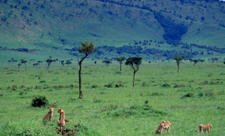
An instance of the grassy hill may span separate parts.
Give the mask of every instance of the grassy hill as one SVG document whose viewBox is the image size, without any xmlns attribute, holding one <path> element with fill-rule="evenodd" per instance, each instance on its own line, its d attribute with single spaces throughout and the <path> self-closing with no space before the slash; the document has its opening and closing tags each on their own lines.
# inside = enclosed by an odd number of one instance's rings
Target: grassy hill
<svg viewBox="0 0 225 136">
<path fill-rule="evenodd" d="M 153 53 L 137 52 L 132 54 L 125 52 L 112 52 L 113 56 L 124 55 L 140 55 L 147 59 L 154 59 L 161 55 L 160 59 L 173 58 L 164 51 L 177 51 L 177 55 L 181 52 L 190 52 L 188 58 L 211 57 L 220 57 L 224 55 L 225 41 L 225 3 L 214 0 L 157 0 L 131 0 L 127 1 L 121 0 L 69 0 L 65 1 L 61 0 L 45 0 L 41 1 L 25 0 L 13 1 L 15 0 L 0 0 L 0 57 L 2 61 L 12 57 L 21 58 L 44 58 L 51 56 L 62 58 L 67 58 L 71 53 L 64 49 L 77 48 L 82 40 L 92 41 L 99 47 L 105 45 L 110 47 L 137 46 L 143 46 L 143 42 L 147 40 L 150 41 L 145 46 L 142 50 L 148 49 L 153 50 L 158 49 L 157 53 Z M 205 47 L 209 49 L 194 47 L 191 46 L 191 50 L 196 50 L 198 55 L 192 53 L 189 49 L 181 48 L 184 44 L 189 46 L 195 44 Z M 11 50 L 19 48 L 34 49 L 37 51 L 31 53 L 14 51 Z M 106 53 L 109 52 L 102 47 L 103 53 L 101 59 L 107 58 L 112 57 Z M 218 48 L 222 54 L 210 49 Z M 91 57 L 100 55 L 97 53 Z"/>
</svg>

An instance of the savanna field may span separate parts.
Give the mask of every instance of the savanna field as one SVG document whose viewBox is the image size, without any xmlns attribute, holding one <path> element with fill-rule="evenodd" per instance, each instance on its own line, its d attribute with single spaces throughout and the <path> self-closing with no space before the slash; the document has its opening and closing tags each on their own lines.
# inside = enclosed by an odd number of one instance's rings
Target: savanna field
<svg viewBox="0 0 225 136">
<path fill-rule="evenodd" d="M 74 135 L 79 136 L 150 136 L 155 135 L 155 131 L 162 120 L 171 121 L 172 123 L 170 132 L 168 135 L 165 130 L 162 135 L 175 136 L 189 136 L 208 135 L 207 133 L 203 134 L 198 134 L 198 127 L 200 123 L 211 123 L 213 126 L 209 135 L 214 136 L 225 136 L 225 89 L 225 65 L 221 63 L 201 63 L 194 65 L 191 63 L 185 62 L 181 64 L 181 68 L 179 74 L 176 70 L 176 66 L 175 62 L 169 63 L 154 63 L 150 64 L 144 63 L 140 65 L 140 69 L 136 75 L 135 88 L 132 87 L 132 69 L 125 65 L 120 73 L 118 64 L 113 64 L 108 66 L 101 64 L 91 65 L 84 62 L 82 71 L 83 99 L 78 99 L 78 66 L 51 66 L 48 73 L 45 66 L 34 68 L 28 65 L 27 70 L 23 67 L 18 71 L 17 67 L 12 66 L 7 68 L 1 67 L 0 78 L 0 136 L 56 136 L 57 122 L 59 115 L 56 110 L 61 107 L 65 112 L 65 118 L 69 120 L 64 129 L 73 129 L 75 125 L 79 124 L 80 130 Z M 45 96 L 48 100 L 49 104 L 45 107 L 37 108 L 31 106 L 32 99 L 36 96 Z M 51 105 L 55 106 L 53 120 L 44 125 L 42 120 Z"/>
</svg>

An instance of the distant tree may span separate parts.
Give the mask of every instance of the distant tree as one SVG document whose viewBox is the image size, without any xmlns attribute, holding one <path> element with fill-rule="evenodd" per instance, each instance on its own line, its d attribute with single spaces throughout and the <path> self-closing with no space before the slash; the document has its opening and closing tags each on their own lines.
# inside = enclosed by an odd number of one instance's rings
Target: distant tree
<svg viewBox="0 0 225 136">
<path fill-rule="evenodd" d="M 103 60 L 102 62 L 106 64 L 107 66 L 112 62 L 109 60 Z"/>
<path fill-rule="evenodd" d="M 66 60 L 66 63 L 64 64 L 68 65 L 72 64 L 72 61 L 70 60 Z"/>
<path fill-rule="evenodd" d="M 140 57 L 131 57 L 127 59 L 125 64 L 131 66 L 131 67 L 133 70 L 133 79 L 132 84 L 133 82 L 133 88 L 135 84 L 135 77 L 136 73 L 139 69 L 139 66 L 141 63 L 142 58 Z"/>
<path fill-rule="evenodd" d="M 195 65 L 200 61 L 196 59 L 192 61 L 194 62 L 194 66 Z"/>
<path fill-rule="evenodd" d="M 20 70 L 21 64 L 22 63 L 19 63 L 17 64 L 18 68 L 18 72 Z"/>
<path fill-rule="evenodd" d="M 174 60 L 176 60 L 177 68 L 177 72 L 179 72 L 180 66 L 179 68 L 181 60 L 183 60 L 183 56 L 180 56 L 178 55 L 174 57 Z"/>
<path fill-rule="evenodd" d="M 33 67 L 35 67 L 39 66 L 39 63 L 33 63 Z"/>
<path fill-rule="evenodd" d="M 122 62 L 127 59 L 123 56 L 122 56 L 115 59 L 119 62 L 120 66 L 120 71 L 122 71 Z"/>
<path fill-rule="evenodd" d="M 60 62 L 63 67 L 64 65 L 64 60 L 61 60 Z"/>
<path fill-rule="evenodd" d="M 80 59 L 78 63 L 79 65 L 79 98 L 81 99 L 83 96 L 82 92 L 82 88 L 81 84 L 82 86 L 81 73 L 82 67 L 82 63 L 88 56 L 90 54 L 95 50 L 94 44 L 91 42 L 90 43 L 86 41 L 82 41 L 84 42 L 81 42 L 81 45 L 78 50 L 80 54 L 81 53 L 85 55 Z"/>
<path fill-rule="evenodd" d="M 51 57 L 50 57 L 46 60 L 47 64 L 47 69 L 48 71 L 51 64 L 53 61 Z"/>
<path fill-rule="evenodd" d="M 26 66 L 27 60 L 23 59 L 22 58 L 20 62 L 22 66 L 22 63 L 25 67 L 25 71 L 27 68 L 27 64 Z"/>
</svg>

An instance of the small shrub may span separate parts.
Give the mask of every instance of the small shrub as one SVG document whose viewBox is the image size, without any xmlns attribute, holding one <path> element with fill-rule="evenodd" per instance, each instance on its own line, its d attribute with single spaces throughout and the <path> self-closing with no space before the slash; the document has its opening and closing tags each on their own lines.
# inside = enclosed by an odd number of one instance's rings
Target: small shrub
<svg viewBox="0 0 225 136">
<path fill-rule="evenodd" d="M 197 95 L 200 97 L 205 97 L 203 96 L 210 97 L 214 97 L 215 95 L 215 93 L 211 91 L 207 91 L 205 92 L 201 92 Z"/>
<path fill-rule="evenodd" d="M 218 110 L 225 111 L 225 107 L 218 106 L 217 109 Z"/>
<path fill-rule="evenodd" d="M 144 104 L 148 104 L 150 102 L 147 100 L 145 100 Z"/>
<path fill-rule="evenodd" d="M 197 95 L 200 97 L 203 97 L 204 95 L 205 94 L 201 92 Z"/>
<path fill-rule="evenodd" d="M 45 80 L 41 80 L 40 83 L 46 83 L 46 81 Z"/>
<path fill-rule="evenodd" d="M 92 85 L 91 88 L 97 88 L 99 86 L 95 85 Z"/>
<path fill-rule="evenodd" d="M 223 82 L 218 80 L 214 81 L 210 81 L 209 84 L 212 85 L 218 85 L 223 84 Z"/>
<path fill-rule="evenodd" d="M 115 83 L 115 88 L 125 87 L 124 86 L 124 85 L 120 80 L 116 85 Z"/>
<path fill-rule="evenodd" d="M 109 84 L 104 85 L 104 87 L 111 88 L 113 87 L 113 83 L 109 83 Z"/>
<path fill-rule="evenodd" d="M 160 86 L 162 87 L 169 88 L 171 86 L 167 83 L 165 83 Z"/>
<path fill-rule="evenodd" d="M 31 103 L 32 107 L 44 107 L 48 105 L 48 101 L 46 97 L 44 96 L 37 96 L 33 98 L 32 101 L 32 105 Z"/>
<path fill-rule="evenodd" d="M 20 91 L 19 95 L 26 95 L 28 93 L 25 91 L 21 92 Z"/>
<path fill-rule="evenodd" d="M 195 95 L 192 93 L 188 93 L 183 96 L 180 98 L 186 98 L 193 97 Z"/>
</svg>

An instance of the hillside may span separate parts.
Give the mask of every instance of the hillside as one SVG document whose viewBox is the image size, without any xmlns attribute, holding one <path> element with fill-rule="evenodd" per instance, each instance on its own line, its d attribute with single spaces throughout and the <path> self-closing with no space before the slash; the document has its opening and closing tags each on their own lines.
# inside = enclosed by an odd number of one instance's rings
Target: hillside
<svg viewBox="0 0 225 136">
<path fill-rule="evenodd" d="M 28 58 L 42 59 L 48 56 L 63 58 L 67 58 L 73 55 L 77 56 L 77 48 L 82 40 L 93 41 L 97 47 L 95 54 L 91 56 L 102 59 L 115 57 L 119 55 L 124 55 L 128 56 L 139 55 L 147 59 L 170 59 L 176 54 L 180 54 L 184 56 L 188 59 L 205 57 L 209 58 L 216 57 L 223 57 L 225 53 L 225 2 L 214 0 L 121 0 L 37 0 L 0 0 L 0 59 L 5 60 L 12 57 L 21 58 Z"/>
</svg>

